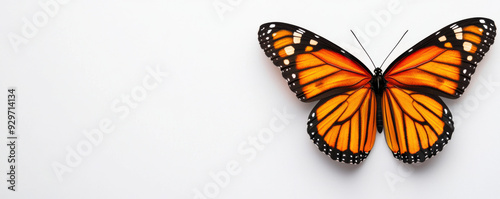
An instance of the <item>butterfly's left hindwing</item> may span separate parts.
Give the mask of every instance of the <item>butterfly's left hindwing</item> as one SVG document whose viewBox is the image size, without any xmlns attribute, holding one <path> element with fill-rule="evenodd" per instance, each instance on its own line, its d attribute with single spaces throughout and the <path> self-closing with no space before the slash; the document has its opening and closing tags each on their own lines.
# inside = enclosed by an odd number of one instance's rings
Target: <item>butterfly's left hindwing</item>
<svg viewBox="0 0 500 199">
<path fill-rule="evenodd" d="M 341 48 L 325 39 L 308 30 L 289 24 L 275 22 L 261 25 L 258 34 L 260 45 L 264 52 L 273 62 L 276 66 L 280 67 L 283 76 L 287 81 L 290 88 L 301 101 L 310 102 L 359 88 L 367 84 L 371 80 L 372 76 L 371 72 L 356 58 Z"/>
</svg>

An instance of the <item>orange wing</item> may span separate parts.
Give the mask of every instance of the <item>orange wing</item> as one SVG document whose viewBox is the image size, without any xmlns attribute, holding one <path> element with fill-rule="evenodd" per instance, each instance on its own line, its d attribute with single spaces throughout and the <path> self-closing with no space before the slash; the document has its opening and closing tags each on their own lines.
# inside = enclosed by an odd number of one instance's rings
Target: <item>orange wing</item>
<svg viewBox="0 0 500 199">
<path fill-rule="evenodd" d="M 477 65 L 493 43 L 496 33 L 496 29 L 493 21 L 485 18 L 470 18 L 449 25 L 438 31 L 417 44 L 409 50 L 403 54 L 390 65 L 384 74 L 385 79 L 390 83 L 399 87 L 449 98 L 458 98 L 464 91 L 468 85 Z"/>
<path fill-rule="evenodd" d="M 384 74 L 387 84 L 382 97 L 382 111 L 384 128 L 387 142 L 395 157 L 407 163 L 422 162 L 439 152 L 451 137 L 454 129 L 450 111 L 439 97 L 456 98 L 460 97 L 468 85 L 478 63 L 493 44 L 496 33 L 496 29 L 493 21 L 485 18 L 472 18 L 457 22 L 443 28 L 420 42 L 403 54 L 390 65 Z"/>
<path fill-rule="evenodd" d="M 368 83 L 372 77 L 371 72 L 356 58 L 341 48 L 316 34 L 303 28 L 288 24 L 275 22 L 264 24 L 260 27 L 258 34 L 261 47 L 276 66 L 280 67 L 284 78 L 286 79 L 290 88 L 301 101 L 309 102 L 342 93 L 346 91 L 357 89 Z"/>
<path fill-rule="evenodd" d="M 356 90 L 346 92 L 328 99 L 321 100 L 312 111 L 309 117 L 308 126 L 308 132 L 311 138 L 318 148 L 333 159 L 341 162 L 355 164 L 361 163 L 367 156 L 372 148 L 374 143 L 376 131 L 376 124 L 375 120 L 376 114 L 376 100 L 375 95 L 369 84 L 361 88 Z"/>
<path fill-rule="evenodd" d="M 441 150 L 451 137 L 454 128 L 451 113 L 442 100 L 438 97 L 422 94 L 417 92 L 396 87 L 389 84 L 382 96 L 382 112 L 384 120 L 385 137 L 388 145 L 396 158 L 401 160 L 406 163 L 422 162 L 431 157 Z"/>
</svg>

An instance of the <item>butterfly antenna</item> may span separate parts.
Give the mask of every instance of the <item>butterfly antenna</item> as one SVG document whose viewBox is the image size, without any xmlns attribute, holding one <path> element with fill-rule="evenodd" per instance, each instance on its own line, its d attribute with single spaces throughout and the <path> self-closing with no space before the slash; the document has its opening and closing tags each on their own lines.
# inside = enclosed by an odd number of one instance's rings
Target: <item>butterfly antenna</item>
<svg viewBox="0 0 500 199">
<path fill-rule="evenodd" d="M 377 68 L 373 61 L 363 46 L 353 31 L 351 29 L 351 31 L 355 38 L 362 48 L 369 58 L 375 68 Z"/>
<path fill-rule="evenodd" d="M 408 31 L 407 29 L 405 32 L 397 43 L 394 47 L 390 52 L 386 58 L 385 58 L 380 67 L 384 66 L 383 65 L 390 55 L 395 49 L 401 41 Z"/>
</svg>

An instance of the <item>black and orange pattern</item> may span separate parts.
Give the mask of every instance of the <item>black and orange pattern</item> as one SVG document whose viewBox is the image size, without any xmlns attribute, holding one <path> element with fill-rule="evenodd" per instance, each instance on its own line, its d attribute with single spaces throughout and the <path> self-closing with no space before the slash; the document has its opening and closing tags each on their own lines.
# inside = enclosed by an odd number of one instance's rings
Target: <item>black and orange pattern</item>
<svg viewBox="0 0 500 199">
<path fill-rule="evenodd" d="M 346 92 L 333 97 L 321 100 L 312 111 L 308 120 L 308 132 L 311 138 L 318 148 L 333 159 L 342 162 L 357 164 L 363 161 L 372 149 L 375 140 L 376 130 L 376 123 L 375 121 L 377 104 L 374 92 L 369 84 L 359 89 Z"/>
<path fill-rule="evenodd" d="M 280 67 L 283 76 L 287 81 L 290 88 L 301 101 L 309 102 L 358 88 L 368 83 L 372 77 L 371 73 L 360 61 L 343 49 L 310 31 L 293 25 L 281 23 L 268 23 L 262 25 L 258 34 L 260 45 L 266 54 L 273 62 L 276 66 Z"/>
<path fill-rule="evenodd" d="M 454 128 L 451 113 L 441 99 L 432 95 L 428 95 L 409 90 L 404 89 L 388 84 L 382 98 L 382 112 L 384 120 L 384 127 L 386 140 L 389 147 L 396 158 L 402 160 L 407 163 L 421 162 L 437 154 L 450 139 Z"/>
<path fill-rule="evenodd" d="M 407 163 L 422 162 L 439 152 L 451 137 L 454 129 L 451 113 L 438 96 L 454 99 L 460 97 L 468 85 L 477 65 L 493 43 L 496 33 L 496 29 L 493 21 L 485 18 L 471 18 L 448 25 L 415 45 L 396 59 L 388 68 L 384 74 L 384 78 L 387 82 L 386 89 L 383 95 L 382 106 L 385 134 L 387 142 L 395 157 Z"/>
<path fill-rule="evenodd" d="M 486 18 L 470 18 L 449 25 L 434 33 L 411 48 L 396 59 L 382 75 L 381 68 L 376 68 L 374 75 L 356 58 L 343 49 L 310 31 L 293 25 L 282 23 L 268 23 L 261 26 L 258 33 L 261 47 L 276 66 L 280 67 L 283 75 L 291 89 L 300 100 L 307 102 L 320 100 L 309 116 L 307 130 L 311 138 L 321 151 L 339 162 L 358 164 L 366 158 L 373 146 L 377 129 L 384 129 L 387 143 L 394 156 L 406 163 L 422 162 L 438 153 L 448 142 L 454 130 L 451 112 L 439 97 L 456 98 L 460 97 L 468 85 L 477 65 L 493 43 L 496 32 L 494 22 Z"/>
<path fill-rule="evenodd" d="M 445 27 L 431 35 L 414 46 L 397 58 L 388 68 L 384 74 L 384 78 L 389 82 L 397 86 L 437 95 L 449 98 L 457 98 L 462 94 L 469 83 L 472 75 L 475 71 L 477 65 L 493 43 L 496 34 L 496 30 L 493 20 L 482 18 L 473 18 L 457 22 Z"/>
</svg>

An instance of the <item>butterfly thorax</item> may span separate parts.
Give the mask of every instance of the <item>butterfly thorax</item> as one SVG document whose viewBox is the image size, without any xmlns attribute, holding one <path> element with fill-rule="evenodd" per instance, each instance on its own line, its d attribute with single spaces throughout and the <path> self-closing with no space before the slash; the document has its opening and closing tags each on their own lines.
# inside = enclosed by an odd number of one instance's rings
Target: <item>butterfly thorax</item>
<svg viewBox="0 0 500 199">
<path fill-rule="evenodd" d="M 385 90 L 386 82 L 384 78 L 383 79 L 382 71 L 380 68 L 376 68 L 374 72 L 376 72 L 375 73 L 371 81 L 371 85 L 373 89 L 374 90 L 376 95 L 380 95 L 383 94 L 384 88 Z"/>
</svg>

